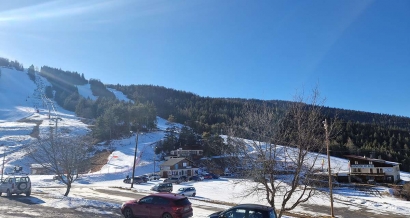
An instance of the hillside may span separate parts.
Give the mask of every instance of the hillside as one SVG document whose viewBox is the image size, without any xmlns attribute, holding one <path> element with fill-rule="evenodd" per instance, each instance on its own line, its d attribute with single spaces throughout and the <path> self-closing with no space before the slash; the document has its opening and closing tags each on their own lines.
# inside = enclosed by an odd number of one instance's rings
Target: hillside
<svg viewBox="0 0 410 218">
<path fill-rule="evenodd" d="M 113 85 L 107 86 L 113 88 L 122 92 L 130 98 L 137 102 L 153 102 L 158 112 L 159 116 L 166 118 L 172 115 L 176 121 L 192 127 L 197 133 L 201 134 L 205 132 L 216 133 L 226 132 L 233 119 L 240 121 L 243 117 L 244 109 L 246 106 L 255 107 L 268 107 L 280 117 L 287 109 L 292 102 L 276 100 L 266 101 L 251 99 L 230 99 L 201 97 L 192 93 L 151 85 L 133 85 L 129 86 Z M 332 119 L 336 116 L 338 119 L 338 134 L 330 139 L 331 155 L 339 157 L 343 157 L 343 155 L 354 154 L 366 156 L 372 155 L 387 160 L 402 163 L 401 168 L 406 171 L 410 171 L 410 118 L 406 117 L 358 111 L 324 107 L 322 111 L 324 120 L 325 118 Z M 236 136 L 244 138 L 250 138 L 251 136 L 245 132 Z"/>
<path fill-rule="evenodd" d="M 43 66 L 38 74 L 50 81 L 45 87 L 44 95 L 49 98 L 53 97 L 60 107 L 73 112 L 78 116 L 95 121 L 93 131 L 94 138 L 101 141 L 117 138 L 127 135 L 130 130 L 142 129 L 146 131 L 155 128 L 156 116 L 167 118 L 172 117 L 175 122 L 182 123 L 192 128 L 198 135 L 227 133 L 233 119 L 241 123 L 245 107 L 266 107 L 275 112 L 277 116 L 282 116 L 293 102 L 277 100 L 264 101 L 255 99 L 238 99 L 202 97 L 190 92 L 182 91 L 151 85 L 136 85 L 124 86 L 119 84 L 115 85 L 105 85 L 96 79 L 85 80 L 84 74 Z M 410 171 L 410 118 L 406 117 L 334 108 L 324 107 L 322 111 L 324 119 L 332 119 L 337 115 L 339 128 L 338 134 L 330 139 L 331 154 L 338 157 L 350 154 L 379 157 L 387 160 L 401 163 L 403 170 Z M 246 132 L 242 131 L 236 135 L 243 138 L 253 138 Z M 63 74 L 66 84 L 61 84 L 57 78 Z M 31 66 L 28 71 L 31 76 L 34 72 L 34 67 Z M 125 122 L 131 117 L 136 118 L 131 122 Z M 21 66 L 17 61 L 12 64 Z M 18 90 L 22 92 L 24 88 Z"/>
</svg>

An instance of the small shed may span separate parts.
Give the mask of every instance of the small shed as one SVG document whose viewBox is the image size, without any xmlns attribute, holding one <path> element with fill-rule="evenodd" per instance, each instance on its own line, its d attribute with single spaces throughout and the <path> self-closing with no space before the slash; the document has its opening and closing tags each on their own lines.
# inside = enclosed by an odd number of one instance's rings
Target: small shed
<svg viewBox="0 0 410 218">
<path fill-rule="evenodd" d="M 30 167 L 30 174 L 35 175 L 48 175 L 53 173 L 42 165 L 40 164 L 31 164 Z"/>
</svg>

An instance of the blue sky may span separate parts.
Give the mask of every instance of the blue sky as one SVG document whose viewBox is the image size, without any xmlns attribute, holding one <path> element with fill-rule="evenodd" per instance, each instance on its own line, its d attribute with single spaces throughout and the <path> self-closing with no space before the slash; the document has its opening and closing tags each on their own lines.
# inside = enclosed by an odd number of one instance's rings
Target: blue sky
<svg viewBox="0 0 410 218">
<path fill-rule="evenodd" d="M 107 84 L 152 84 L 195 93 L 201 96 L 252 98 L 268 100 L 292 100 L 297 90 L 304 90 L 307 94 L 317 83 L 322 97 L 326 98 L 325 106 L 379 113 L 410 116 L 410 4 L 409 0 L 381 1 L 277 1 L 207 0 L 186 1 L 172 0 L 162 1 L 148 0 L 144 1 L 132 0 L 66 0 L 56 1 L 34 0 L 2 1 L 0 11 L 0 56 L 20 61 L 26 67 L 32 64 L 38 67 L 45 65 L 86 74 L 86 78 L 96 78 Z"/>
</svg>

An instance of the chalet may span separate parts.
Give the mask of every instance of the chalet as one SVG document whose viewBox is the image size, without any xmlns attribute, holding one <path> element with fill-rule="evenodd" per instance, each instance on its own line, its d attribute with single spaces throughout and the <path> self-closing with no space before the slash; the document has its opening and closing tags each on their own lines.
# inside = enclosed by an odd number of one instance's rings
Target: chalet
<svg viewBox="0 0 410 218">
<path fill-rule="evenodd" d="M 185 158 L 171 158 L 166 161 L 160 165 L 160 176 L 163 178 L 167 178 L 173 176 L 179 176 L 184 175 L 189 177 L 190 176 L 197 175 L 198 173 L 198 167 L 194 166 L 192 161 L 189 160 Z"/>
<path fill-rule="evenodd" d="M 400 181 L 400 174 L 399 163 L 387 161 L 380 159 L 369 158 L 364 156 L 349 155 L 345 155 L 349 160 L 349 181 L 364 182 L 374 181 L 381 183 L 394 183 Z"/>
</svg>

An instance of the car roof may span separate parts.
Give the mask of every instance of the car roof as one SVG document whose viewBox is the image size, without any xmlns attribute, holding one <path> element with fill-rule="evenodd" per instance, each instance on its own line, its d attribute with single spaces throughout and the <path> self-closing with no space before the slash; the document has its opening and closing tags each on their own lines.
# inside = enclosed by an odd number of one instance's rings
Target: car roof
<svg viewBox="0 0 410 218">
<path fill-rule="evenodd" d="M 168 199 L 177 200 L 187 198 L 184 196 L 172 193 L 154 193 L 156 194 L 152 194 L 148 196 L 156 196 L 163 197 Z"/>
<path fill-rule="evenodd" d="M 268 211 L 273 210 L 273 208 L 268 206 L 256 204 L 239 204 L 241 205 L 237 205 L 232 208 L 239 208 L 248 209 L 252 209 L 250 208 L 259 210 Z"/>
</svg>

